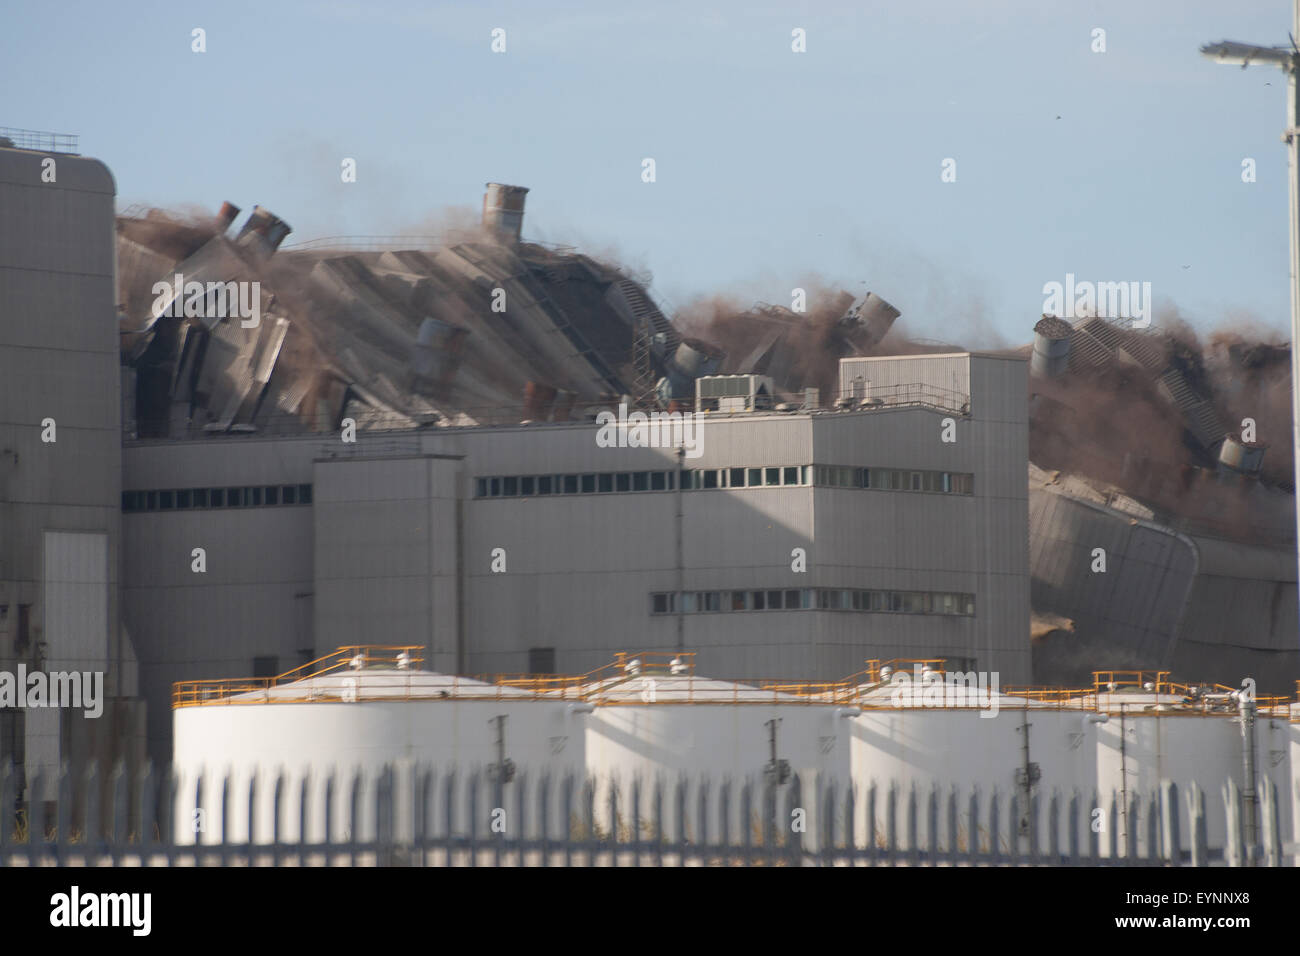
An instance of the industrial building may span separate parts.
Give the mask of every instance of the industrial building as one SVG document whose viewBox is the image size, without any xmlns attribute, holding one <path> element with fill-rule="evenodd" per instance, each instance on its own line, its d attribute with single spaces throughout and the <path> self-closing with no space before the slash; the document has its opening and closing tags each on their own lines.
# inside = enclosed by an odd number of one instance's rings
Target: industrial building
<svg viewBox="0 0 1300 956">
<path fill-rule="evenodd" d="M 39 137 L 28 140 L 0 137 L 0 671 L 97 672 L 104 674 L 102 715 L 86 720 L 83 708 L 0 708 L 0 760 L 13 759 L 30 774 L 57 769 L 62 760 L 132 760 L 143 749 L 144 709 L 137 697 L 135 655 L 120 615 L 122 462 L 119 347 L 115 321 L 115 183 L 104 163 L 74 154 L 75 144 Z"/>
<path fill-rule="evenodd" d="M 626 648 L 698 654 L 702 671 L 742 682 L 822 679 L 859 670 L 866 658 L 945 658 L 958 671 L 998 671 L 1003 684 L 1074 683 L 1101 665 L 1177 671 L 1179 678 L 1258 679 L 1260 692 L 1289 692 L 1300 671 L 1293 540 L 1278 539 L 1295 492 L 1278 478 L 1283 461 L 1235 428 L 1239 399 L 1270 394 L 1279 363 L 1271 353 L 1233 353 L 1236 390 L 1221 387 L 1179 341 L 1103 320 L 1040 322 L 1034 347 L 997 353 L 900 339 L 893 326 L 900 312 L 877 295 L 824 294 L 806 315 L 762 303 L 695 336 L 663 314 L 643 280 L 606 261 L 524 239 L 524 188 L 489 182 L 480 229 L 426 240 L 286 242 L 290 225 L 259 205 L 237 229 L 238 208 L 191 220 L 139 208 L 114 216 L 112 179 L 101 164 L 57 149 L 61 142 L 13 138 L 0 148 L 6 216 L 0 227 L 0 350 L 6 393 L 0 412 L 0 664 L 84 661 L 109 672 L 114 718 L 79 732 L 53 714 L 0 712 L 0 753 L 47 767 L 96 739 L 116 742 L 104 759 L 172 756 L 171 692 L 175 681 L 278 675 L 345 645 L 410 644 L 437 674 L 587 673 Z M 1089 415 L 1098 395 L 1122 396 L 1130 404 Z M 57 421 L 57 442 L 41 441 L 46 418 Z M 1092 570 L 1097 547 L 1108 551 L 1104 575 Z M 41 180 L 47 158 L 57 163 L 58 181 Z"/>
<path fill-rule="evenodd" d="M 1025 373 L 1024 361 L 968 353 L 872 362 L 909 381 L 942 381 L 932 392 L 854 411 L 710 413 L 699 426 L 697 458 L 672 448 L 600 447 L 595 422 L 428 429 L 398 435 L 233 437 L 128 443 L 124 453 L 124 560 L 132 572 L 122 600 L 142 657 L 141 677 L 150 700 L 166 700 L 172 681 L 246 673 L 270 676 L 345 644 L 381 641 L 422 646 L 433 669 L 450 673 L 579 672 L 598 666 L 624 647 L 701 650 L 712 669 L 741 678 L 808 678 L 853 671 L 866 657 L 943 656 L 1023 682 L 1029 681 Z M 150 712 L 151 738 L 165 749 L 168 714 Z M 205 571 L 193 570 L 195 548 L 205 551 Z"/>
</svg>

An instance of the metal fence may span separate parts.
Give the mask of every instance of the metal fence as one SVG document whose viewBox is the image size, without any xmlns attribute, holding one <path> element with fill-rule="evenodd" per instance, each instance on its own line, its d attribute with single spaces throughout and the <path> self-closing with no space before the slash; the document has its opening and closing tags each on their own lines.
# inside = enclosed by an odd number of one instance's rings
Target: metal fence
<svg viewBox="0 0 1300 956">
<path fill-rule="evenodd" d="M 1221 846 L 1209 846 L 1205 792 L 1193 784 L 1185 793 L 1168 781 L 1153 793 L 1098 794 L 938 790 L 865 782 L 844 786 L 773 774 L 739 782 L 690 779 L 648 781 L 517 775 L 509 761 L 465 772 L 410 763 L 317 778 L 254 774 L 185 780 L 150 768 L 130 775 L 119 766 L 101 780 L 93 767 L 58 773 L 56 801 L 16 804 L 14 767 L 0 766 L 0 796 L 7 817 L 0 826 L 0 866 L 376 866 L 863 866 L 1187 866 L 1297 866 L 1297 846 L 1281 840 L 1277 790 L 1262 780 L 1255 798 L 1228 781 L 1222 789 L 1226 838 Z M 46 781 L 36 778 L 31 792 L 44 794 Z"/>
<path fill-rule="evenodd" d="M 6 140 L 16 148 L 36 151 L 65 153 L 77 155 L 79 147 L 77 135 L 8 127 L 0 127 L 0 140 Z"/>
</svg>

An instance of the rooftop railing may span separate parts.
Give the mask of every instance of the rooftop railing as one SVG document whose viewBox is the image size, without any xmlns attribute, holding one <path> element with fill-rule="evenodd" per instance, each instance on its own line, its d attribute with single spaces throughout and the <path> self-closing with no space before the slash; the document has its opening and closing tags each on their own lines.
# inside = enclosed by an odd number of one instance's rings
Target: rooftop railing
<svg viewBox="0 0 1300 956">
<path fill-rule="evenodd" d="M 5 127 L 0 127 L 0 146 L 8 145 L 15 148 L 46 152 L 53 152 L 77 155 L 79 150 L 78 135 Z"/>
</svg>

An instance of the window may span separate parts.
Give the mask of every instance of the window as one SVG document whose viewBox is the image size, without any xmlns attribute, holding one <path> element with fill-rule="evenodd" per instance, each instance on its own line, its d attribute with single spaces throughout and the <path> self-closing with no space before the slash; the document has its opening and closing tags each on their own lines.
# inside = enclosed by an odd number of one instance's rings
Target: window
<svg viewBox="0 0 1300 956">
<path fill-rule="evenodd" d="M 661 491 L 666 489 L 666 477 L 667 473 L 663 472 L 652 472 L 650 475 L 650 490 L 655 491 Z"/>
<path fill-rule="evenodd" d="M 615 489 L 613 483 L 614 477 L 611 473 L 606 473 L 596 476 L 584 476 L 584 481 L 583 485 L 584 491 L 588 490 L 586 478 L 593 478 L 597 481 L 595 488 L 604 493 L 611 492 Z"/>
<path fill-rule="evenodd" d="M 712 612 L 721 611 L 721 596 L 720 592 L 711 592 L 701 592 L 699 596 L 699 601 L 701 610 Z"/>
<path fill-rule="evenodd" d="M 782 591 L 776 590 L 767 592 L 766 603 L 768 609 L 782 609 Z"/>
<path fill-rule="evenodd" d="M 669 613 L 670 609 L 669 604 L 670 595 L 666 593 L 657 593 L 652 595 L 651 611 L 655 614 L 660 614 Z"/>
<path fill-rule="evenodd" d="M 695 592 L 686 592 L 681 595 L 682 606 L 681 610 L 686 613 L 691 613 L 695 611 L 697 607 L 696 596 Z"/>
<path fill-rule="evenodd" d="M 535 647 L 528 650 L 528 673 L 533 674 L 556 674 L 555 657 L 555 647 Z"/>
<path fill-rule="evenodd" d="M 273 678 L 278 676 L 281 672 L 279 666 L 279 661 L 277 656 L 261 656 L 253 658 L 253 676 L 256 678 Z"/>
<path fill-rule="evenodd" d="M 489 479 L 489 495 L 492 497 L 499 497 L 501 494 L 501 478 L 494 477 Z"/>
<path fill-rule="evenodd" d="M 514 477 L 504 477 L 502 480 L 502 496 L 511 497 L 518 495 L 518 480 Z"/>
<path fill-rule="evenodd" d="M 748 598 L 749 592 L 743 591 L 733 591 L 730 596 L 731 600 L 730 607 L 731 611 L 741 611 L 749 609 Z"/>
<path fill-rule="evenodd" d="M 302 484 L 298 486 L 299 492 L 298 498 L 300 504 L 312 504 L 312 486 L 309 484 Z"/>
<path fill-rule="evenodd" d="M 537 480 L 537 495 L 550 495 L 552 492 L 552 485 L 553 479 L 549 474 L 544 476 L 539 476 Z"/>
<path fill-rule="evenodd" d="M 729 470 L 729 487 L 734 488 L 745 488 L 745 468 L 733 468 Z"/>
<path fill-rule="evenodd" d="M 285 505 L 291 505 L 295 504 L 297 500 L 296 493 L 296 486 L 282 486 L 282 500 Z M 220 507 L 220 502 L 214 500 L 213 507 Z M 214 493 L 218 490 L 215 488 Z"/>
<path fill-rule="evenodd" d="M 747 471 L 747 483 L 749 487 L 757 487 L 762 485 L 762 469 L 758 468 L 749 468 Z"/>
<path fill-rule="evenodd" d="M 751 597 L 751 607 L 755 610 L 764 610 L 766 606 L 765 601 L 766 592 L 762 591 L 753 591 Z"/>
<path fill-rule="evenodd" d="M 145 504 L 146 510 L 151 511 L 157 510 L 157 492 L 153 491 L 145 492 Z"/>
<path fill-rule="evenodd" d="M 269 506 L 274 506 L 279 504 L 279 486 L 266 486 L 263 490 L 265 504 Z"/>
<path fill-rule="evenodd" d="M 765 486 L 778 486 L 780 483 L 780 468 L 765 468 Z"/>
<path fill-rule="evenodd" d="M 615 490 L 619 492 L 626 492 L 630 490 L 631 486 L 631 477 L 630 473 L 620 473 L 616 475 L 615 486 Z"/>
<path fill-rule="evenodd" d="M 179 509 L 187 509 L 191 507 L 191 494 L 190 490 L 176 490 L 176 507 Z"/>
<path fill-rule="evenodd" d="M 712 469 L 703 471 L 703 487 L 706 489 L 714 489 L 718 487 L 718 478 L 719 474 L 718 470 Z"/>
<path fill-rule="evenodd" d="M 644 491 L 648 490 L 649 484 L 650 473 L 646 472 L 637 472 L 632 474 L 632 491 Z"/>
<path fill-rule="evenodd" d="M 799 484 L 799 467 L 784 467 L 784 485 L 795 485 Z"/>
<path fill-rule="evenodd" d="M 801 607 L 800 590 L 786 590 L 784 605 L 785 609 L 797 609 Z"/>
<path fill-rule="evenodd" d="M 563 478 L 563 493 L 568 494 L 576 494 L 578 491 L 578 485 L 579 475 L 565 475 Z M 586 476 L 590 478 L 592 476 Z"/>
<path fill-rule="evenodd" d="M 262 506 L 262 487 L 257 487 L 245 488 L 245 503 L 254 506 Z"/>
<path fill-rule="evenodd" d="M 532 476 L 525 476 L 520 479 L 520 494 L 523 496 L 533 496 L 535 493 L 535 478 Z"/>
</svg>

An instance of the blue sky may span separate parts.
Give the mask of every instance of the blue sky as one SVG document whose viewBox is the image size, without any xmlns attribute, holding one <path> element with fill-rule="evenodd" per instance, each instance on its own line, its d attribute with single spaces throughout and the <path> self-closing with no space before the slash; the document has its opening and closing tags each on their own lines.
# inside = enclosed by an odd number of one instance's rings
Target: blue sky
<svg viewBox="0 0 1300 956">
<path fill-rule="evenodd" d="M 827 3 L 455 3 L 369 2 L 0 2 L 0 125 L 77 133 L 84 153 L 103 159 L 116 175 L 120 204 L 267 206 L 295 227 L 292 238 L 417 231 L 444 220 L 449 206 L 476 213 L 486 180 L 529 186 L 525 237 L 580 245 L 652 272 L 654 291 L 671 307 L 713 293 L 789 304 L 790 289 L 816 278 L 853 290 L 873 289 L 900 308 L 911 333 L 980 345 L 1024 342 L 1042 309 L 1044 282 L 1149 280 L 1158 312 L 1171 304 L 1202 330 L 1232 319 L 1256 322 L 1281 338 L 1288 326 L 1285 89 L 1279 70 L 1220 66 L 1199 56 L 1200 44 L 1224 39 L 1285 44 L 1292 14 L 1286 0 L 1065 2 L 1012 0 Z M 340 182 L 342 158 L 357 159 L 357 183 Z M 791 52 L 791 30 L 807 30 L 807 53 Z M 190 52 L 194 27 L 206 29 L 207 53 Z M 657 182 L 641 182 L 642 158 L 656 159 Z M 957 160 L 957 182 L 940 182 L 942 160 Z M 1240 180 L 1244 157 L 1257 160 L 1257 183 Z M 491 30 L 506 29 L 506 53 L 491 52 Z M 1092 53 L 1092 29 L 1106 29 L 1106 53 Z"/>
</svg>

